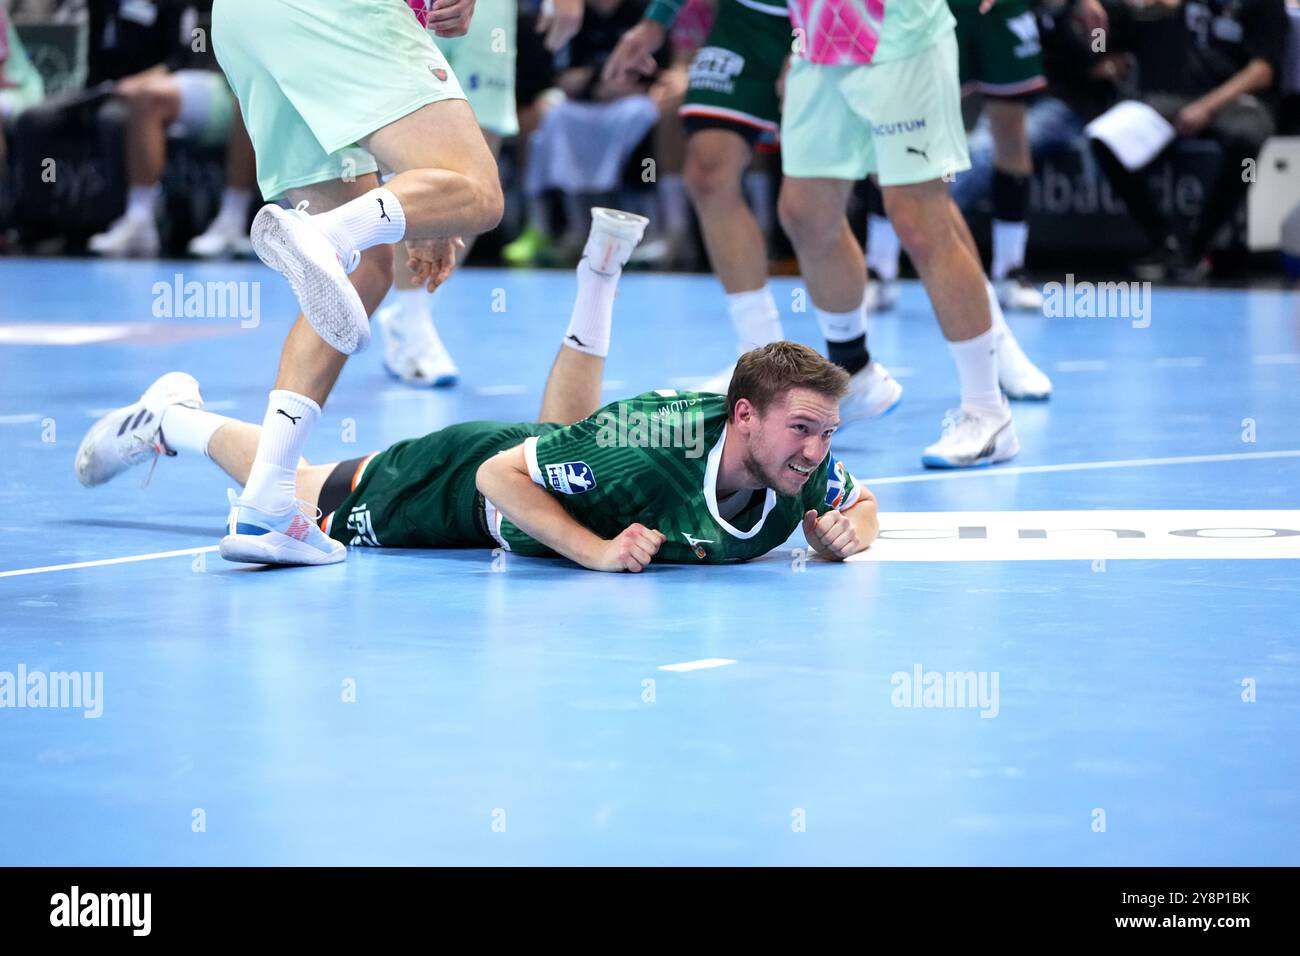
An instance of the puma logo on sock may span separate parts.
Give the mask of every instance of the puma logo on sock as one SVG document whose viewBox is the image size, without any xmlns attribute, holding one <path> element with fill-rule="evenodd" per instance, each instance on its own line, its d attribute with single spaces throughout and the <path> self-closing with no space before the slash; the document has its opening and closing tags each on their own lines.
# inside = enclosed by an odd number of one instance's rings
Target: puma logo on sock
<svg viewBox="0 0 1300 956">
<path fill-rule="evenodd" d="M 287 418 L 289 418 L 294 425 L 296 425 L 297 421 L 301 419 L 302 416 L 293 416 L 288 413 L 282 409 L 277 409 L 277 413 L 283 415 Z"/>
<path fill-rule="evenodd" d="M 387 220 L 391 223 L 392 221 L 386 212 L 384 206 L 384 202 L 382 198 L 376 197 L 378 203 L 380 208 L 381 218 Z"/>
<path fill-rule="evenodd" d="M 566 336 L 566 339 L 571 339 L 581 347 L 588 347 L 585 343 L 580 340 L 575 334 L 570 334 Z"/>
</svg>

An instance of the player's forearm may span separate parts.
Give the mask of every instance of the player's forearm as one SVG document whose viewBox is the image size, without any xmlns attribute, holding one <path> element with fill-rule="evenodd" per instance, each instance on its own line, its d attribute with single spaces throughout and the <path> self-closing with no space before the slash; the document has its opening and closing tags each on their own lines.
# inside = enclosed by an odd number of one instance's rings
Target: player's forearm
<svg viewBox="0 0 1300 956">
<path fill-rule="evenodd" d="M 606 541 L 572 518 L 552 495 L 533 481 L 526 471 L 520 471 L 509 459 L 508 452 L 488 460 L 478 469 L 476 482 L 478 489 L 506 517 L 530 537 L 559 554 L 589 568 L 594 566 L 595 557 Z"/>
<path fill-rule="evenodd" d="M 1274 71 L 1271 65 L 1264 59 L 1256 59 L 1251 61 L 1239 72 L 1219 86 L 1202 97 L 1200 102 L 1214 114 L 1238 97 L 1268 89 L 1273 83 Z"/>
<path fill-rule="evenodd" d="M 845 513 L 857 532 L 860 543 L 859 551 L 864 550 L 872 544 L 879 534 L 878 508 L 876 500 L 864 492 L 864 497 Z"/>
</svg>

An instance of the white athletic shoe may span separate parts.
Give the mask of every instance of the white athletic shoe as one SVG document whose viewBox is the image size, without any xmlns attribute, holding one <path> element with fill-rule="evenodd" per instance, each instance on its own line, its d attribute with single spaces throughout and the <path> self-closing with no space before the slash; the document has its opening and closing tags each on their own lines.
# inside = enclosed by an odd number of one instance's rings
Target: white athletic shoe
<svg viewBox="0 0 1300 956">
<path fill-rule="evenodd" d="M 232 220 L 225 221 L 218 216 L 203 233 L 191 239 L 187 247 L 190 254 L 200 258 L 209 259 L 248 255 L 252 254 L 252 244 L 242 225 Z"/>
<path fill-rule="evenodd" d="M 848 394 L 840 403 L 841 421 L 845 422 L 882 416 L 897 406 L 901 400 L 902 387 L 879 361 L 873 360 L 851 377 Z"/>
<path fill-rule="evenodd" d="M 287 565 L 322 565 L 342 562 L 347 556 L 346 546 L 327 536 L 316 523 L 320 516 L 319 509 L 315 509 L 315 518 L 308 512 L 303 502 L 297 502 L 285 512 L 275 514 L 263 511 L 239 499 L 232 489 L 228 489 L 228 498 L 231 508 L 228 525 L 229 533 L 219 543 L 219 553 L 225 559 L 233 562 Z"/>
<path fill-rule="evenodd" d="M 900 293 L 897 280 L 883 280 L 875 270 L 868 268 L 868 280 L 865 290 L 865 301 L 866 311 L 873 314 L 890 311 L 896 307 Z"/>
<path fill-rule="evenodd" d="M 1052 382 L 1026 355 L 1009 329 L 1004 327 L 997 339 L 997 357 L 999 385 L 1008 398 L 1013 400 L 1042 401 L 1051 398 Z"/>
<path fill-rule="evenodd" d="M 1009 271 L 1005 278 L 996 283 L 998 300 L 1005 310 L 1042 312 L 1044 305 L 1044 298 L 1040 289 L 1032 283 L 1022 267 Z"/>
<path fill-rule="evenodd" d="M 725 395 L 729 388 L 730 382 L 735 370 L 735 362 L 715 375 L 696 384 L 691 390 L 699 392 L 715 393 Z"/>
<path fill-rule="evenodd" d="M 964 468 L 995 464 L 1013 458 L 1019 451 L 1018 439 L 1009 408 L 1004 400 L 999 414 L 979 413 L 964 409 L 950 410 L 944 420 L 944 430 L 940 440 L 925 449 L 921 460 L 924 466 L 934 468 Z"/>
<path fill-rule="evenodd" d="M 252 224 L 251 240 L 254 251 L 263 262 L 284 276 L 290 284 L 306 318 L 324 342 L 343 354 L 352 354 L 368 345 L 371 334 L 365 308 L 347 276 L 359 263 L 360 253 L 354 251 L 349 262 L 344 262 L 325 233 L 311 223 L 305 202 L 288 211 L 270 203 L 259 210 Z"/>
<path fill-rule="evenodd" d="M 439 336 L 430 315 L 408 315 L 400 303 L 393 303 L 379 309 L 375 315 L 375 321 L 383 339 L 385 368 L 394 376 L 406 384 L 417 386 L 447 387 L 455 384 L 459 377 L 459 370 Z"/>
<path fill-rule="evenodd" d="M 161 425 L 164 412 L 174 403 L 197 409 L 203 405 L 197 381 L 184 372 L 170 372 L 157 379 L 135 403 L 112 411 L 97 421 L 86 433 L 77 452 L 75 466 L 78 479 L 85 487 L 94 487 L 105 483 L 124 471 L 147 460 L 155 462 L 160 454 L 171 456 L 176 453 L 164 445 L 161 435 Z"/>
<path fill-rule="evenodd" d="M 156 257 L 160 250 L 160 240 L 156 224 L 152 218 L 124 215 L 113 222 L 105 232 L 94 235 L 88 240 L 88 248 L 92 253 L 108 257 Z"/>
<path fill-rule="evenodd" d="M 617 273 L 626 265 L 633 250 L 641 240 L 649 221 L 647 217 L 602 207 L 592 207 L 591 212 L 592 224 L 581 258 L 593 272 L 606 275 Z"/>
</svg>

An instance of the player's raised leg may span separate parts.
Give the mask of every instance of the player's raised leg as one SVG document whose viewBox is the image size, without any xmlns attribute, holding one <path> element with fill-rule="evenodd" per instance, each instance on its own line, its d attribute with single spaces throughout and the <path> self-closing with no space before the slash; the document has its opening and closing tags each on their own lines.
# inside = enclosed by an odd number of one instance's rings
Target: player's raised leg
<svg viewBox="0 0 1300 956">
<path fill-rule="evenodd" d="M 576 269 L 577 291 L 569 325 L 548 377 L 538 421 L 569 424 L 588 417 L 600 407 L 603 370 L 610 343 L 613 305 L 623 267 L 644 233 L 648 220 L 644 217 L 616 210 L 592 208 L 592 224 L 582 257 Z"/>
</svg>

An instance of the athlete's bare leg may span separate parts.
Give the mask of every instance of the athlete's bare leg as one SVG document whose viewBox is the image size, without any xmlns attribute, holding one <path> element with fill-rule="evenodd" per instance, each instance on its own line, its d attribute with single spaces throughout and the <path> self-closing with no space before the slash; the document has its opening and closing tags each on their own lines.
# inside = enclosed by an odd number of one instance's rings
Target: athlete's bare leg
<svg viewBox="0 0 1300 956">
<path fill-rule="evenodd" d="M 743 194 L 743 178 L 754 154 L 745 139 L 737 133 L 721 129 L 704 129 L 692 134 L 687 142 L 684 172 L 686 187 L 696 210 L 710 263 L 727 293 L 741 293 L 761 289 L 768 281 L 766 245 L 761 229 Z"/>
<path fill-rule="evenodd" d="M 243 421 L 233 420 L 214 431 L 207 447 L 207 455 L 232 478 L 241 485 L 246 483 L 256 454 L 261 431 L 258 425 Z M 305 459 L 300 459 L 297 474 L 297 498 L 314 506 L 318 499 L 320 491 L 327 477 L 338 463 L 312 465 Z"/>
<path fill-rule="evenodd" d="M 571 424 L 591 416 L 601 405 L 601 387 L 605 362 L 604 358 L 561 346 L 548 375 L 538 421 Z"/>
</svg>

